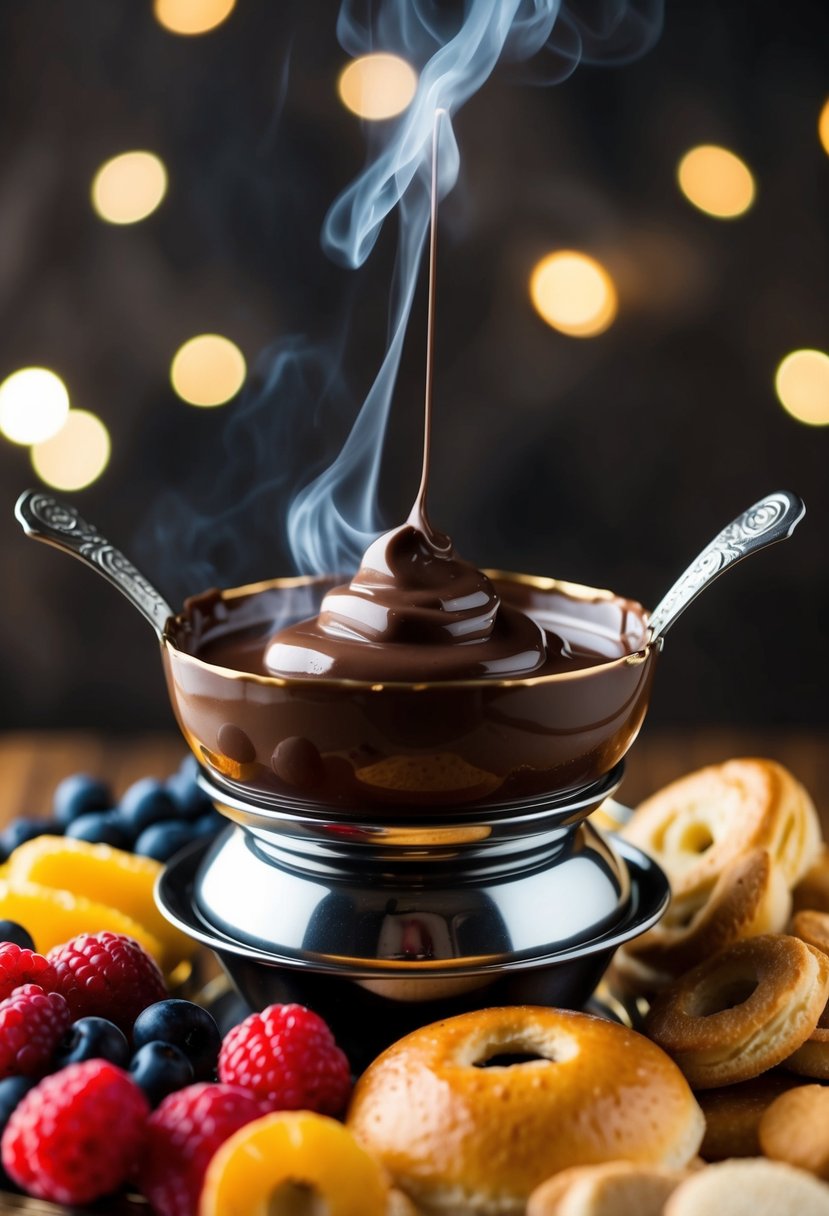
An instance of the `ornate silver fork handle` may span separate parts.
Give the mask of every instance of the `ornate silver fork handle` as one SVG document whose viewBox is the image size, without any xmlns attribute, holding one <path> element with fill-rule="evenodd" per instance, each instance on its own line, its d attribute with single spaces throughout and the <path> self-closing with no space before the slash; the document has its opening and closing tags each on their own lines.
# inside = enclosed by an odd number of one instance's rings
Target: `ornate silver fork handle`
<svg viewBox="0 0 829 1216">
<path fill-rule="evenodd" d="M 744 558 L 774 543 L 788 538 L 805 514 L 805 507 L 799 496 L 787 491 L 772 492 L 756 503 L 724 528 L 703 550 L 673 585 L 654 610 L 650 618 L 651 641 L 663 637 L 688 605 L 714 580 L 730 567 Z"/>
<path fill-rule="evenodd" d="M 160 637 L 173 611 L 164 598 L 121 552 L 100 534 L 95 527 L 85 521 L 74 507 L 47 493 L 30 489 L 22 494 L 15 507 L 15 515 L 28 536 L 51 545 L 79 559 L 113 584 L 147 619 Z"/>
</svg>

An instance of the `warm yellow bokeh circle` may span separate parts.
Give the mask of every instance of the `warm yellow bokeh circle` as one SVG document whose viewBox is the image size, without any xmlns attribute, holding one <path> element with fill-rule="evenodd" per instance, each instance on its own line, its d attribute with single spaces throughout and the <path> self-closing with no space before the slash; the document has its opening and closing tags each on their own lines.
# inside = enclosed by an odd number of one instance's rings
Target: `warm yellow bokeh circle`
<svg viewBox="0 0 829 1216">
<path fill-rule="evenodd" d="M 703 145 L 692 149 L 681 159 L 677 171 L 678 182 L 684 195 L 695 207 L 709 215 L 723 219 L 735 218 L 745 213 L 755 200 L 756 189 L 753 176 L 747 165 L 734 153 L 725 148 L 715 145 Z"/>
<path fill-rule="evenodd" d="M 535 267 L 530 278 L 530 295 L 534 306 L 541 317 L 552 327 L 567 335 L 579 337 L 592 337 L 604 332 L 612 323 L 618 311 L 618 297 L 613 279 L 603 265 L 594 258 L 578 251 L 564 250 L 548 254 Z"/>
<path fill-rule="evenodd" d="M 241 387 L 246 374 L 246 364 L 243 354 L 233 342 L 219 334 L 202 334 L 191 338 L 180 347 L 173 358 L 170 371 L 171 381 L 177 394 L 188 404 L 201 407 L 215 407 L 223 404 L 236 395 Z"/>
<path fill-rule="evenodd" d="M 386 53 L 373 53 L 354 60 L 341 72 L 338 84 L 339 95 L 344 105 L 351 111 L 364 119 L 376 121 L 391 118 L 405 110 L 411 102 L 417 89 L 418 79 L 417 73 L 407 61 L 395 55 Z"/>
</svg>

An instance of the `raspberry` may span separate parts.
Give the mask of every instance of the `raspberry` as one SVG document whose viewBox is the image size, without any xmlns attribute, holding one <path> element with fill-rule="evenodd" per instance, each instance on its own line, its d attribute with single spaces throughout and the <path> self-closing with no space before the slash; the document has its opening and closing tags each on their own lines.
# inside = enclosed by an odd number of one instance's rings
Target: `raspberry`
<svg viewBox="0 0 829 1216">
<path fill-rule="evenodd" d="M 266 1113 L 261 1103 L 250 1093 L 235 1087 L 221 1084 L 198 1083 L 172 1094 L 164 1099 L 148 1121 L 146 1147 L 140 1173 L 140 1186 L 157 1216 L 195 1216 L 203 1179 L 211 1158 L 224 1141 L 246 1124 Z"/>
<path fill-rule="evenodd" d="M 351 1089 L 350 1069 L 346 1056 L 336 1044 L 328 1025 L 317 1015 L 299 1004 L 271 1005 L 260 1014 L 252 1014 L 227 1034 L 221 1049 L 218 1068 L 220 1080 L 249 1089 L 263 1101 L 268 1111 L 302 1109 L 333 1115 L 341 1113 L 345 1106 Z"/>
<path fill-rule="evenodd" d="M 47 993 L 38 985 L 26 984 L 15 989 L 11 996 L 0 1002 L 0 1078 L 16 1075 L 36 1076 L 45 1070 L 58 1044 L 71 1023 L 71 1014 L 67 1002 L 57 993 Z"/>
<path fill-rule="evenodd" d="M 11 1117 L 2 1138 L 2 1163 L 10 1177 L 30 1195 L 62 1204 L 84 1204 L 113 1191 L 125 1181 L 139 1158 L 150 1108 L 142 1092 L 122 1070 L 104 1060 L 91 1060 L 71 1065 L 43 1080 L 21 1100 Z"/>
<path fill-rule="evenodd" d="M 30 949 L 22 948 L 10 941 L 0 942 L 0 1001 L 11 995 L 14 989 L 25 984 L 35 984 L 40 986 L 45 992 L 54 991 L 55 977 L 54 969 L 46 958 Z"/>
<path fill-rule="evenodd" d="M 163 977 L 156 963 L 135 940 L 121 934 L 106 931 L 95 934 L 83 934 L 50 951 L 48 957 L 55 970 L 55 989 L 66 998 L 74 1020 L 88 1016 L 99 1016 L 114 1022 L 128 1037 L 137 1015 L 149 1005 L 166 997 L 167 993 Z"/>
</svg>

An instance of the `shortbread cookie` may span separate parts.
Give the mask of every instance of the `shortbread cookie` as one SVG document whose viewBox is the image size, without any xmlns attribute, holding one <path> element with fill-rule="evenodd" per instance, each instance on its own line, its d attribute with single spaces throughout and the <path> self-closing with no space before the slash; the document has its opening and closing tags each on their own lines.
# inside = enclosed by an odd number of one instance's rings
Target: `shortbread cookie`
<svg viewBox="0 0 829 1216">
<path fill-rule="evenodd" d="M 690 1176 L 680 1184 L 669 1198 L 664 1209 L 664 1216 L 829 1216 L 829 1187 L 808 1174 L 784 1164 L 760 1159 L 720 1162 Z"/>
<path fill-rule="evenodd" d="M 694 968 L 657 996 L 645 1022 L 646 1032 L 673 1057 L 695 1090 L 731 1084 L 759 1075 L 792 1055 L 814 1031 L 829 995 L 829 958 L 796 938 L 784 935 L 767 935 L 743 941 Z"/>
<path fill-rule="evenodd" d="M 819 1085 L 802 1085 L 779 1096 L 764 1113 L 759 1123 L 759 1140 L 763 1153 L 768 1157 L 808 1171 L 829 1182 L 829 1088 Z"/>
</svg>

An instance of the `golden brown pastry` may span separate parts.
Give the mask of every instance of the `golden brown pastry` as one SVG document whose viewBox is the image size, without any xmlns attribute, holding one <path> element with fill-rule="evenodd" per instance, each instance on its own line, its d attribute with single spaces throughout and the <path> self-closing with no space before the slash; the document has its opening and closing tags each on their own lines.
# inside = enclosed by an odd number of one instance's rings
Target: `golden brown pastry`
<svg viewBox="0 0 829 1216">
<path fill-rule="evenodd" d="M 548 1180 L 531 1194 L 527 1207 L 527 1216 L 632 1216 L 661 1216 L 666 1200 L 685 1176 L 685 1172 L 618 1161 L 600 1165 L 576 1167 L 564 1171 Z"/>
<path fill-rule="evenodd" d="M 801 1046 L 815 1028 L 829 994 L 829 958 L 798 939 L 787 935 L 767 935 L 740 942 L 689 971 L 657 997 L 645 1021 L 646 1032 L 676 1061 L 695 1090 L 746 1081 L 780 1063 Z"/>
<path fill-rule="evenodd" d="M 820 828 L 814 805 L 805 790 L 785 768 L 775 762 L 759 759 L 738 759 L 708 767 L 677 780 L 641 804 L 622 835 L 654 856 L 667 873 L 675 898 L 702 898 L 711 890 L 724 868 L 737 858 L 753 848 L 766 848 L 780 868 L 789 888 L 799 881 L 816 860 L 820 846 Z"/>
<path fill-rule="evenodd" d="M 808 1174 L 781 1163 L 760 1159 L 721 1162 L 691 1175 L 676 1188 L 664 1208 L 664 1216 L 829 1216 L 829 1187 Z"/>
<path fill-rule="evenodd" d="M 829 846 L 823 844 L 814 863 L 793 889 L 793 908 L 795 912 L 808 909 L 820 912 L 829 912 Z"/>
<path fill-rule="evenodd" d="M 829 1089 L 820 1085 L 801 1085 L 779 1096 L 766 1110 L 759 1124 L 759 1139 L 763 1153 L 768 1157 L 808 1171 L 827 1181 L 829 1177 Z"/>
<path fill-rule="evenodd" d="M 347 1117 L 348 1126 L 388 1171 L 395 1186 L 407 1193 L 424 1212 L 523 1213 L 530 1193 L 548 1177 L 569 1166 L 621 1159 L 673 1168 L 683 1167 L 697 1152 L 704 1131 L 701 1111 L 679 1070 L 654 1044 L 623 1026 L 584 1014 L 538 1007 L 508 1007 L 464 1014 L 417 1030 L 389 1048 L 367 1070 L 357 1083 Z M 507 1062 L 517 1055 L 531 1057 L 523 1062 Z"/>
<path fill-rule="evenodd" d="M 706 1128 L 700 1154 L 708 1162 L 734 1158 L 753 1157 L 761 1155 L 758 1130 L 761 1117 L 774 1100 L 789 1089 L 802 1084 L 793 1074 L 775 1069 L 750 1080 L 733 1085 L 700 1091 L 696 1095 L 706 1120 Z"/>
<path fill-rule="evenodd" d="M 653 928 L 627 945 L 616 962 L 624 972 L 626 958 L 630 958 L 656 976 L 675 978 L 699 963 L 740 940 L 762 934 L 783 932 L 788 921 L 791 902 L 788 887 L 783 872 L 766 849 L 753 849 L 725 864 L 709 895 L 675 896 L 663 919 Z"/>
</svg>

